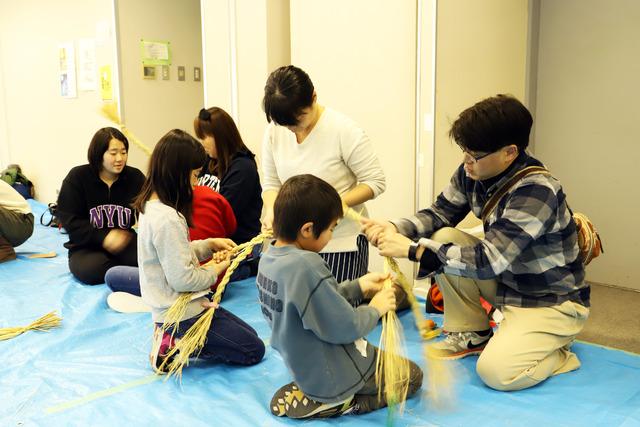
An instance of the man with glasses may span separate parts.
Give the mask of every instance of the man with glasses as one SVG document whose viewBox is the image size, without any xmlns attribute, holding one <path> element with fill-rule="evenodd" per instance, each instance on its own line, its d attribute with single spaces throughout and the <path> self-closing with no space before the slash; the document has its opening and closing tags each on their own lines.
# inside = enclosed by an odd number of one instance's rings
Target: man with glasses
<svg viewBox="0 0 640 427">
<path fill-rule="evenodd" d="M 576 229 L 561 184 L 549 174 L 531 174 L 517 181 L 497 202 L 495 209 L 483 219 L 484 239 L 479 239 L 455 228 L 471 211 L 480 218 L 484 207 L 495 193 L 521 170 L 530 166 L 543 166 L 540 161 L 526 153 L 533 121 L 530 113 L 523 104 L 511 96 L 499 95 L 481 101 L 462 112 L 453 124 L 449 135 L 463 150 L 463 162 L 456 170 L 449 184 L 429 208 L 421 210 L 412 217 L 391 221 L 363 220 L 363 227 L 368 238 L 384 256 L 406 257 L 420 264 L 419 277 L 433 275 L 444 297 L 444 329 L 447 333 L 445 339 L 432 345 L 433 354 L 440 359 L 454 359 L 480 354 L 476 370 L 486 385 L 498 390 L 518 390 L 536 385 L 550 376 L 578 369 L 580 362 L 568 348 L 583 327 L 589 312 L 589 285 L 584 281 L 585 273 L 579 253 Z M 502 310 L 504 317 L 495 335 L 489 325 L 489 317 L 480 302 L 480 296 Z"/>
</svg>

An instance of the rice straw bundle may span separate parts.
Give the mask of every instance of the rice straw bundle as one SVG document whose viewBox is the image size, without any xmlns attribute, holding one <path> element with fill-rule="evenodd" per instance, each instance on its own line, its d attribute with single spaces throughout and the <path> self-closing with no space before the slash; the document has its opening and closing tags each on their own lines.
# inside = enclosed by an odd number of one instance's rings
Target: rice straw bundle
<svg viewBox="0 0 640 427">
<path fill-rule="evenodd" d="M 139 147 L 143 152 L 149 156 L 151 155 L 152 151 L 150 148 L 145 145 L 131 132 L 126 127 L 121 121 L 117 111 L 117 103 L 113 102 L 111 103 L 104 103 L 101 110 L 102 114 L 120 128 L 120 129 L 130 142 Z"/>
<path fill-rule="evenodd" d="M 165 360 L 173 360 L 168 366 L 167 379 L 174 374 L 181 378 L 183 368 L 188 365 L 190 356 L 197 357 L 204 346 L 207 336 L 216 309 L 212 307 L 206 309 L 197 321 L 187 331 L 168 353 Z M 260 234 L 250 241 L 240 245 L 240 249 L 220 282 L 212 299 L 214 303 L 219 303 L 231 276 L 237 267 L 252 251 L 256 244 L 261 244 L 268 235 Z M 162 327 L 163 333 L 173 325 L 177 328 L 187 305 L 191 300 L 192 293 L 183 293 L 173 305 L 168 309 L 165 321 Z M 160 369 L 164 369 L 164 361 Z M 181 317 L 175 317 L 180 313 Z"/>
<path fill-rule="evenodd" d="M 402 413 L 408 392 L 410 376 L 410 367 L 408 359 L 405 358 L 403 328 L 394 310 L 386 313 L 382 318 L 382 329 L 379 346 L 380 350 L 377 356 L 375 377 L 378 388 L 378 399 L 381 399 L 383 393 L 392 414 L 398 407 L 398 412 Z M 382 289 L 390 289 L 393 285 L 391 279 L 386 279 Z M 385 273 L 390 270 L 388 259 L 385 259 Z"/>
<path fill-rule="evenodd" d="M 55 311 L 52 311 L 36 320 L 27 326 L 21 327 L 14 327 L 0 328 L 0 341 L 11 339 L 29 330 L 47 331 L 52 328 L 59 326 L 62 320 L 63 319 L 56 315 Z"/>
<path fill-rule="evenodd" d="M 388 263 L 388 268 L 396 274 L 396 282 L 405 292 L 410 303 L 415 320 L 415 324 L 424 340 L 428 340 L 440 335 L 441 329 L 435 329 L 435 322 L 425 318 L 421 308 L 413 292 L 413 287 L 401 270 L 397 262 L 392 257 L 385 257 L 385 267 Z M 359 222 L 363 216 L 349 207 L 343 204 L 344 216 Z"/>
<path fill-rule="evenodd" d="M 396 260 L 390 257 L 387 257 L 387 261 L 391 270 L 395 273 L 396 277 L 395 281 L 405 292 L 410 303 L 412 311 L 414 315 L 415 323 L 423 340 L 430 340 L 440 335 L 442 331 L 441 329 L 435 329 L 435 323 L 431 320 L 425 318 L 421 307 L 413 293 L 411 284 L 401 270 Z"/>
<path fill-rule="evenodd" d="M 433 355 L 433 350 L 431 345 L 425 345 L 423 351 L 425 362 L 425 368 L 427 375 L 426 388 L 431 405 L 436 409 L 442 410 L 453 407 L 456 399 L 455 388 L 456 377 L 455 364 L 451 361 L 438 358 Z"/>
</svg>

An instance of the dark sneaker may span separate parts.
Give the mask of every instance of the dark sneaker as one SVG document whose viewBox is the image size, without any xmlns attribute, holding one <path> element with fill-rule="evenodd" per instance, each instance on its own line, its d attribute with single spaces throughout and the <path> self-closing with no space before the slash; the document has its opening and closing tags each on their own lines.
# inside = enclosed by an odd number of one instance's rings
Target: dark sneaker
<svg viewBox="0 0 640 427">
<path fill-rule="evenodd" d="M 353 396 L 343 401 L 335 403 L 324 403 L 316 401 L 308 397 L 292 382 L 280 388 L 273 396 L 270 403 L 270 407 L 272 414 L 279 417 L 286 416 L 290 418 L 324 418 L 349 414 L 355 410 L 355 401 Z"/>
<path fill-rule="evenodd" d="M 172 358 L 167 358 L 167 355 L 171 349 L 175 346 L 176 340 L 167 332 L 163 332 L 161 327 L 155 326 L 152 345 L 152 349 L 149 357 L 152 368 L 158 375 L 165 375 L 169 370 L 169 366 L 172 361 Z"/>
<path fill-rule="evenodd" d="M 477 355 L 481 353 L 490 339 L 493 335 L 493 330 L 484 337 L 475 332 L 470 331 L 468 332 L 448 332 L 445 339 L 431 345 L 429 349 L 429 356 L 439 359 L 447 359 L 451 360 L 463 358 L 472 355 Z"/>
</svg>

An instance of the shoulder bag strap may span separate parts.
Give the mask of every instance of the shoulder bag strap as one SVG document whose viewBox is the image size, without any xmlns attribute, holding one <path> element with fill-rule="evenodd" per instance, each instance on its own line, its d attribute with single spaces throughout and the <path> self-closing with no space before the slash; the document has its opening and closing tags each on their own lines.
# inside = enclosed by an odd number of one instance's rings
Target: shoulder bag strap
<svg viewBox="0 0 640 427">
<path fill-rule="evenodd" d="M 481 218 L 483 222 L 493 211 L 502 197 L 517 183 L 526 176 L 536 174 L 542 174 L 550 176 L 552 175 L 546 168 L 538 166 L 529 166 L 519 171 L 496 191 L 485 204 L 481 213 Z"/>
</svg>

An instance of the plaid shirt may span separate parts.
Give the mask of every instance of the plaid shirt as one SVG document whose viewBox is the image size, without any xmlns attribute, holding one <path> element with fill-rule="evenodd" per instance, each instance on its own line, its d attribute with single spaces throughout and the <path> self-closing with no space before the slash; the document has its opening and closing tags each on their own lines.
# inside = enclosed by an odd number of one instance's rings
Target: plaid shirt
<svg viewBox="0 0 640 427">
<path fill-rule="evenodd" d="M 484 222 L 485 238 L 474 246 L 462 247 L 451 243 L 442 244 L 428 238 L 437 230 L 446 227 L 455 227 L 471 211 L 479 218 L 483 207 L 492 195 L 518 171 L 527 166 L 542 166 L 541 162 L 523 152 L 504 173 L 489 180 L 477 181 L 467 177 L 462 164 L 454 174 L 449 184 L 430 208 L 422 210 L 412 217 L 393 221 L 399 232 L 435 252 L 444 265 L 443 270 L 448 274 L 479 279 L 496 279 L 498 283 L 496 299 L 496 306 L 540 307 L 558 305 L 568 300 L 589 307 L 590 286 L 585 282 L 585 269 L 579 258 L 576 228 L 560 183 L 552 177 L 539 174 L 530 175 L 520 180 L 499 202 L 494 210 Z"/>
</svg>

